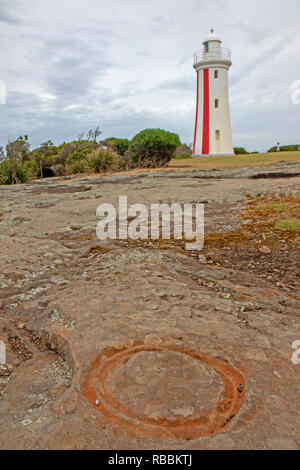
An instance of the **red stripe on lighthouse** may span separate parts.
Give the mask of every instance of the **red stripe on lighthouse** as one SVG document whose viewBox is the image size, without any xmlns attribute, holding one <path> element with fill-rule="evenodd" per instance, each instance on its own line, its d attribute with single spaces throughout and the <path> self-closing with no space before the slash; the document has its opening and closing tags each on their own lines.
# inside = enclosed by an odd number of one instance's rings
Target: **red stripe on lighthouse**
<svg viewBox="0 0 300 470">
<path fill-rule="evenodd" d="M 193 155 L 195 155 L 196 143 L 197 134 L 198 118 L 199 99 L 199 71 L 197 71 L 197 90 L 196 107 L 196 111 L 195 128 L 194 136 L 193 151 Z"/>
<path fill-rule="evenodd" d="M 209 69 L 204 69 L 203 72 L 203 127 L 202 150 L 202 154 L 204 155 L 208 155 L 209 153 L 209 110 Z"/>
</svg>

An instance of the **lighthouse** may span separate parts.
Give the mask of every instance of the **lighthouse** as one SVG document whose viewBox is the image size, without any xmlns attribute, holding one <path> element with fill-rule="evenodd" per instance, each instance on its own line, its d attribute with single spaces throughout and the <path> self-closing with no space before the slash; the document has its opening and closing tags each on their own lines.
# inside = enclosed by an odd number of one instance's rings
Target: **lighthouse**
<svg viewBox="0 0 300 470">
<path fill-rule="evenodd" d="M 234 156 L 230 116 L 228 81 L 228 72 L 231 65 L 231 50 L 221 47 L 222 42 L 211 28 L 209 36 L 203 41 L 203 48 L 194 53 L 194 68 L 197 74 L 196 120 L 195 127 L 193 149 L 193 156 Z"/>
</svg>

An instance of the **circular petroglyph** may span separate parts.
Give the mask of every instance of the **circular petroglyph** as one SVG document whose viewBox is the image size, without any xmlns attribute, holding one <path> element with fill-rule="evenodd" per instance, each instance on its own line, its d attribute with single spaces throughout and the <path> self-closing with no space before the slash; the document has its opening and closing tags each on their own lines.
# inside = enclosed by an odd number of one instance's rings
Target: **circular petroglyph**
<svg viewBox="0 0 300 470">
<path fill-rule="evenodd" d="M 154 344 L 137 344 L 127 348 L 112 348 L 105 351 L 97 358 L 91 366 L 83 387 L 83 393 L 95 408 L 112 422 L 142 436 L 182 439 L 189 440 L 209 435 L 213 435 L 225 429 L 239 411 L 243 401 L 245 390 L 245 381 L 241 373 L 227 364 L 218 361 L 197 351 L 183 350 L 173 347 Z"/>
<path fill-rule="evenodd" d="M 140 351 L 117 365 L 107 377 L 105 388 L 108 394 L 114 397 L 115 401 L 135 414 L 156 419 L 162 418 L 169 419 L 180 417 L 187 417 L 193 415 L 196 411 L 206 413 L 211 407 L 216 405 L 225 391 L 222 379 L 212 368 L 189 356 L 171 351 Z"/>
</svg>

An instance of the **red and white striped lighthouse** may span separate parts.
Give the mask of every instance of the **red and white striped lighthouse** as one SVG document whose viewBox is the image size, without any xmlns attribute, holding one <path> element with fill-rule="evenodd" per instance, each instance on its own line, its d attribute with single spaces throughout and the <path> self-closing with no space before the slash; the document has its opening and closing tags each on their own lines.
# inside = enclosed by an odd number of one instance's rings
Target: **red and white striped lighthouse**
<svg viewBox="0 0 300 470">
<path fill-rule="evenodd" d="M 197 75 L 196 117 L 193 150 L 193 156 L 234 156 L 232 137 L 229 103 L 228 80 L 228 72 L 231 65 L 231 51 L 221 47 L 221 41 L 215 34 L 212 28 L 209 35 L 203 43 L 203 48 L 194 53 L 194 65 Z"/>
</svg>

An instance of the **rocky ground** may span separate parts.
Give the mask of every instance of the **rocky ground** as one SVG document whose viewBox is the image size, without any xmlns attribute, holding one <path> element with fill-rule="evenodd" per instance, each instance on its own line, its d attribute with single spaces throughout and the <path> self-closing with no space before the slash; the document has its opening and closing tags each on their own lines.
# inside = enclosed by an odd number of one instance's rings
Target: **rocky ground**
<svg viewBox="0 0 300 470">
<path fill-rule="evenodd" d="M 0 276 L 0 339 L 6 343 L 7 364 L 0 366 L 0 449 L 298 449 L 300 445 L 299 377 L 300 367 L 292 362 L 292 344 L 300 338 L 299 305 L 299 237 L 296 232 L 279 230 L 278 225 L 282 220 L 299 219 L 299 185 L 300 163 L 291 163 L 271 167 L 201 172 L 169 169 L 103 177 L 82 177 L 68 180 L 50 179 L 12 187 L 0 187 L 0 237 L 1 241 Z M 96 207 L 103 202 L 117 204 L 119 195 L 128 195 L 128 203 L 182 203 L 201 202 L 205 204 L 205 245 L 201 253 L 185 251 L 184 242 L 176 240 L 138 241 L 99 241 L 96 236 Z"/>
</svg>

